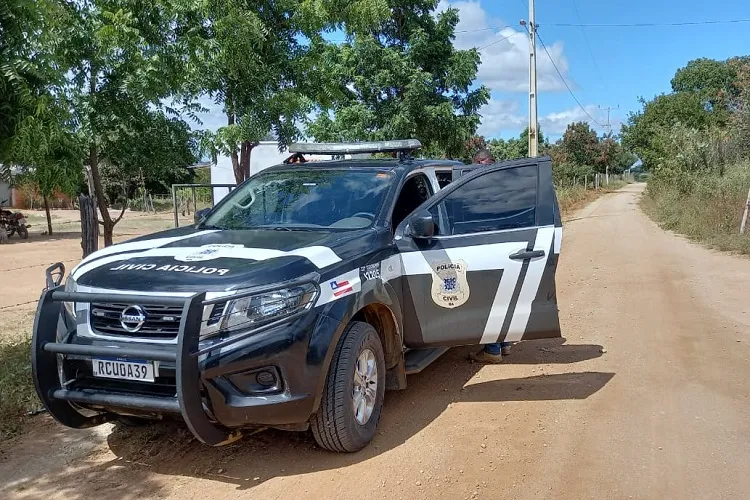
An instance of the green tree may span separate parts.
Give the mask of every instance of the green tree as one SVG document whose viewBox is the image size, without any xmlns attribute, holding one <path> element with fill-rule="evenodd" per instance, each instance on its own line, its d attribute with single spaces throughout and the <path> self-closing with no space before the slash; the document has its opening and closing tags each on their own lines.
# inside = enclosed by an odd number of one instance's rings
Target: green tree
<svg viewBox="0 0 750 500">
<path fill-rule="evenodd" d="M 570 123 L 565 131 L 559 146 L 561 152 L 565 159 L 565 161 L 579 165 L 587 165 L 592 166 L 596 165 L 600 155 L 599 140 L 596 133 L 586 121 Z"/>
<path fill-rule="evenodd" d="M 270 134 L 282 147 L 301 136 L 298 125 L 311 109 L 319 78 L 312 76 L 317 70 L 316 62 L 325 45 L 319 35 L 321 9 L 325 6 L 318 0 L 212 0 L 196 1 L 189 3 L 179 18 L 186 28 L 180 38 L 185 47 L 190 80 L 187 95 L 191 98 L 208 97 L 221 107 L 228 122 L 214 134 L 205 134 L 203 140 L 210 150 L 230 156 L 236 181 L 242 183 L 249 175 L 252 149 Z"/>
<path fill-rule="evenodd" d="M 679 93 L 657 95 L 652 101 L 639 100 L 644 108 L 640 111 L 631 113 L 626 124 L 621 128 L 622 141 L 625 147 L 639 156 L 644 163 L 644 169 L 648 170 L 656 166 L 658 159 L 666 154 L 664 136 L 675 124 L 679 123 L 687 127 L 697 129 L 706 129 L 713 121 L 710 111 L 705 108 L 700 96 L 694 92 L 677 92 Z"/>
<path fill-rule="evenodd" d="M 447 157 L 463 157 L 465 141 L 473 136 L 480 121 L 479 109 L 488 101 L 489 91 L 483 86 L 473 88 L 480 59 L 477 50 L 456 50 L 453 43 L 459 13 L 452 8 L 435 15 L 438 0 L 415 0 L 408 2 L 397 0 L 374 0 L 367 3 L 358 1 L 357 7 L 370 13 L 370 22 L 364 26 L 345 11 L 342 16 L 342 25 L 347 34 L 347 41 L 340 45 L 328 45 L 320 59 L 326 67 L 327 89 L 331 96 L 330 103 L 320 102 L 318 116 L 308 125 L 308 133 L 318 141 L 378 140 L 415 137 L 430 151 L 440 150 Z"/>
<path fill-rule="evenodd" d="M 177 12 L 173 3 L 154 0 L 88 0 L 68 4 L 71 20 L 64 35 L 64 60 L 60 63 L 66 66 L 69 79 L 65 94 L 71 100 L 77 132 L 86 140 L 86 170 L 90 193 L 94 195 L 101 217 L 105 246 L 113 243 L 113 229 L 124 213 L 125 203 L 119 217 L 110 216 L 99 164 L 120 165 L 126 162 L 122 156 L 126 148 L 122 144 L 133 144 L 143 126 L 143 121 L 150 119 L 149 109 L 161 109 L 165 100 L 172 96 L 184 81 L 185 71 L 185 46 L 178 42 L 177 31 L 181 26 L 177 21 Z"/>
<path fill-rule="evenodd" d="M 690 92 L 696 94 L 705 108 L 709 109 L 713 114 L 715 122 L 722 125 L 726 124 L 733 105 L 739 94 L 739 90 L 736 85 L 737 75 L 736 67 L 728 61 L 721 61 L 705 58 L 689 61 L 684 68 L 679 68 L 671 82 L 673 92 L 678 93 Z"/>
<path fill-rule="evenodd" d="M 527 125 L 517 138 L 511 138 L 507 140 L 503 139 L 491 139 L 488 143 L 488 147 L 492 152 L 497 161 L 502 161 L 529 157 L 528 137 L 529 129 Z M 549 149 L 549 144 L 541 129 L 539 129 L 538 136 L 538 140 L 541 152 L 545 154 Z"/>
<path fill-rule="evenodd" d="M 115 136 L 112 142 L 105 140 L 102 144 L 102 150 L 106 152 L 107 170 L 103 180 L 109 199 L 132 198 L 138 189 L 161 193 L 169 192 L 172 184 L 192 181 L 192 173 L 185 167 L 197 161 L 196 153 L 198 149 L 197 138 L 185 122 L 177 118 L 168 116 L 160 111 L 142 110 L 142 112 L 127 130 L 127 134 Z"/>
</svg>

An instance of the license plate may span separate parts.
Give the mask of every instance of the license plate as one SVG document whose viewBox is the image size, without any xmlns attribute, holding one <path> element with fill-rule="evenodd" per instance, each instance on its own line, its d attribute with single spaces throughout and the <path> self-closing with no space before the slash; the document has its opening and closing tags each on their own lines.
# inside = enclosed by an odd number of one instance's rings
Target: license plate
<svg viewBox="0 0 750 500">
<path fill-rule="evenodd" d="M 93 375 L 97 377 L 116 379 L 154 382 L 155 372 L 153 361 L 130 360 L 126 361 L 114 359 L 92 359 Z"/>
</svg>

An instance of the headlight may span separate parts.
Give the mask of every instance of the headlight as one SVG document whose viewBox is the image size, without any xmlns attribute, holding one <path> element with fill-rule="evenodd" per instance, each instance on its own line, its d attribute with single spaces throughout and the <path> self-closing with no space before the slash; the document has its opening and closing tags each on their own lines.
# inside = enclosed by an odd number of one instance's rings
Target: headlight
<svg viewBox="0 0 750 500">
<path fill-rule="evenodd" d="M 67 278 L 64 290 L 67 292 L 77 292 L 77 284 L 72 275 Z M 75 302 L 64 302 L 63 305 L 69 314 L 74 318 L 76 317 L 75 306 Z"/>
<path fill-rule="evenodd" d="M 310 283 L 301 286 L 277 290 L 272 292 L 238 298 L 229 301 L 224 309 L 223 315 L 220 322 L 220 331 L 226 331 L 256 328 L 277 320 L 281 319 L 311 308 L 317 296 L 317 289 L 314 284 Z"/>
</svg>

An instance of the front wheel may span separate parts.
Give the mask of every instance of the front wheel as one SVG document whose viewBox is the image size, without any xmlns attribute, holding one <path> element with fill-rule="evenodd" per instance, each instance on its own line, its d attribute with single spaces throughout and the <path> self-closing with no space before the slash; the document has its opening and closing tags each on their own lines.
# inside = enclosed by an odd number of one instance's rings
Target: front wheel
<svg viewBox="0 0 750 500">
<path fill-rule="evenodd" d="M 383 350 L 378 334 L 370 324 L 359 322 L 352 322 L 345 330 L 337 346 L 331 363 L 318 413 L 311 420 L 311 428 L 315 439 L 319 446 L 331 451 L 342 452 L 355 452 L 365 447 L 374 437 L 379 420 L 383 403 L 385 390 L 385 366 Z"/>
<path fill-rule="evenodd" d="M 28 230 L 26 227 L 19 227 L 17 230 L 20 238 L 23 239 L 28 239 L 29 235 Z"/>
</svg>

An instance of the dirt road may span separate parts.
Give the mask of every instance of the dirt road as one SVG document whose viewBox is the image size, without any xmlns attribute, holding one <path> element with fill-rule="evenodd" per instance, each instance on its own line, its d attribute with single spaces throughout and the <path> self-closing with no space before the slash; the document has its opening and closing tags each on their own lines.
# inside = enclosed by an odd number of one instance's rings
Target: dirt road
<svg viewBox="0 0 750 500">
<path fill-rule="evenodd" d="M 64 430 L 40 417 L 32 434 L 4 450 L 0 464 L 0 498 L 171 498 L 207 500 L 217 498 L 522 498 L 742 498 L 750 491 L 750 383 L 750 260 L 714 253 L 661 231 L 640 212 L 636 202 L 642 186 L 634 185 L 595 202 L 567 222 L 557 283 L 565 342 L 531 342 L 517 346 L 505 365 L 482 367 L 465 362 L 466 349 L 455 349 L 424 372 L 409 379 L 407 391 L 387 394 L 380 434 L 369 448 L 354 455 L 334 455 L 316 449 L 310 436 L 266 431 L 219 450 L 200 446 L 183 428 L 160 426 L 145 429 L 105 428 L 96 433 Z"/>
</svg>

